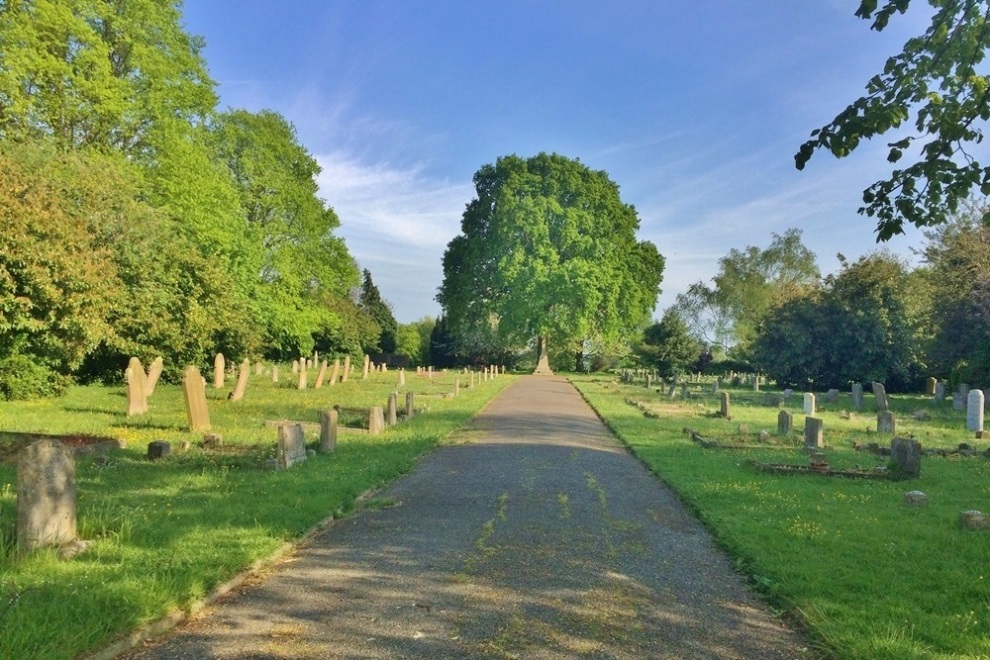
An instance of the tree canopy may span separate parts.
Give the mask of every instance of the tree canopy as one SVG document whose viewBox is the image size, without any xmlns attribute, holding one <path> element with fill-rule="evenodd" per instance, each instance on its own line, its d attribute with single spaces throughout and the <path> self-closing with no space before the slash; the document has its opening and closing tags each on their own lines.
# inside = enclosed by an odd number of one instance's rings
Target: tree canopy
<svg viewBox="0 0 990 660">
<path fill-rule="evenodd" d="M 639 221 L 635 208 L 621 201 L 618 186 L 602 171 L 593 171 L 578 161 L 558 155 L 542 153 L 527 160 L 514 155 L 499 158 L 494 165 L 485 165 L 473 176 L 477 195 L 462 214 L 461 233 L 449 243 L 443 259 L 444 279 L 437 297 L 444 309 L 447 327 L 458 340 L 459 352 L 471 352 L 471 347 L 495 341 L 500 347 L 523 348 L 539 337 L 547 337 L 552 344 L 576 351 L 584 340 L 630 338 L 644 327 L 656 302 L 665 262 L 653 244 L 635 239 Z"/>
<path fill-rule="evenodd" d="M 888 161 L 894 165 L 906 157 L 915 161 L 893 170 L 890 177 L 876 182 L 864 191 L 860 213 L 877 219 L 878 242 L 903 232 L 905 221 L 920 227 L 945 223 L 977 187 L 985 195 L 990 194 L 990 166 L 984 166 L 974 157 L 973 148 L 984 139 L 981 124 L 990 118 L 990 78 L 981 70 L 990 40 L 990 3 L 985 0 L 927 0 L 935 11 L 925 33 L 908 41 L 901 52 L 888 59 L 882 72 L 869 79 L 865 95 L 855 100 L 826 125 L 813 131 L 810 139 L 801 146 L 795 157 L 796 167 L 802 170 L 815 152 L 823 149 L 840 158 L 849 155 L 863 141 L 900 128 L 913 117 L 914 134 L 900 134 L 889 144 Z M 883 31 L 894 14 L 907 12 L 911 0 L 861 0 L 856 16 L 872 21 L 872 30 Z"/>
</svg>

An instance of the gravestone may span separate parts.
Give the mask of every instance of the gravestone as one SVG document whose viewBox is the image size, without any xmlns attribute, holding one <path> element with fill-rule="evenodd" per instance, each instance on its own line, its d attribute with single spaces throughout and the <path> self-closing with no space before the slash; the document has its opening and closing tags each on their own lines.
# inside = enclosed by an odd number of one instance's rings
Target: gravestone
<svg viewBox="0 0 990 660">
<path fill-rule="evenodd" d="M 370 355 L 365 354 L 364 358 L 362 374 L 362 379 L 367 379 L 369 374 L 370 362 Z"/>
<path fill-rule="evenodd" d="M 317 379 L 313 388 L 317 389 L 321 388 L 324 382 L 326 374 L 327 368 L 327 364 L 325 360 L 320 364 L 320 368 L 318 372 Z"/>
<path fill-rule="evenodd" d="M 782 409 L 778 414 L 778 435 L 787 436 L 791 434 L 793 427 L 793 414 Z"/>
<path fill-rule="evenodd" d="M 689 395 L 689 385 L 686 383 L 682 383 L 681 386 L 681 396 L 683 399 L 687 399 Z"/>
<path fill-rule="evenodd" d="M 978 510 L 968 510 L 960 513 L 960 524 L 964 529 L 971 530 L 981 530 L 990 529 L 990 517 Z"/>
<path fill-rule="evenodd" d="M 131 357 L 129 361 L 128 370 L 129 376 L 127 379 L 127 402 L 128 404 L 127 415 L 132 416 L 147 413 L 148 409 L 146 392 L 145 373 L 142 365 L 139 359 L 135 357 Z"/>
<path fill-rule="evenodd" d="M 383 432 L 385 427 L 383 408 L 377 405 L 369 410 L 369 422 L 368 431 L 370 435 L 377 435 Z"/>
<path fill-rule="evenodd" d="M 260 361 L 255 363 L 255 375 L 262 375 L 263 371 L 263 363 Z"/>
<path fill-rule="evenodd" d="M 852 397 L 854 409 L 858 411 L 862 409 L 864 398 L 863 391 L 863 387 L 861 383 L 854 383 L 852 386 Z"/>
<path fill-rule="evenodd" d="M 340 362 L 339 358 L 335 359 L 335 360 L 329 381 L 329 385 L 333 385 L 337 382 L 340 368 Z"/>
<path fill-rule="evenodd" d="M 926 396 L 935 396 L 935 389 L 938 382 L 936 378 L 933 377 L 929 377 L 926 382 Z"/>
<path fill-rule="evenodd" d="M 347 382 L 350 374 L 351 364 L 350 355 L 345 356 L 345 358 L 341 380 L 342 384 Z"/>
<path fill-rule="evenodd" d="M 163 458 L 171 454 L 171 445 L 167 441 L 157 440 L 149 443 L 147 449 L 147 458 L 150 460 L 155 460 Z"/>
<path fill-rule="evenodd" d="M 904 492 L 904 503 L 909 506 L 920 507 L 928 506 L 929 502 L 928 496 L 922 491 L 915 490 L 913 491 Z"/>
<path fill-rule="evenodd" d="M 838 401 L 839 393 L 839 389 L 829 389 L 826 393 L 825 398 L 827 403 L 835 403 Z"/>
<path fill-rule="evenodd" d="M 953 393 L 953 409 L 958 411 L 962 411 L 966 410 L 967 404 L 967 399 L 965 395 L 958 391 Z"/>
<path fill-rule="evenodd" d="M 785 401 L 791 397 L 794 393 L 794 390 L 790 388 L 785 388 L 782 392 L 783 398 L 784 396 Z"/>
<path fill-rule="evenodd" d="M 338 420 L 338 411 L 332 408 L 320 411 L 320 451 L 323 453 L 328 453 L 335 450 L 337 436 Z"/>
<path fill-rule="evenodd" d="M 414 392 L 406 392 L 406 419 L 407 421 L 413 418 L 414 414 Z"/>
<path fill-rule="evenodd" d="M 235 388 L 229 398 L 233 401 L 240 401 L 244 396 L 248 382 L 250 367 L 250 361 L 246 358 L 242 363 L 239 370 L 237 382 Z"/>
<path fill-rule="evenodd" d="M 967 383 L 960 383 L 958 392 L 964 396 L 967 396 L 970 390 L 970 385 Z"/>
<path fill-rule="evenodd" d="M 937 402 L 941 402 L 945 400 L 946 396 L 946 390 L 945 383 L 941 381 L 938 381 L 935 386 L 934 393 L 934 397 Z"/>
<path fill-rule="evenodd" d="M 393 392 L 389 394 L 387 401 L 387 411 L 386 424 L 389 426 L 394 426 L 397 422 L 397 392 Z"/>
<path fill-rule="evenodd" d="M 720 393 L 721 379 L 719 376 L 714 382 L 713 387 L 713 393 L 718 394 Z"/>
<path fill-rule="evenodd" d="M 217 353 L 214 362 L 214 389 L 221 389 L 224 387 L 225 377 L 225 359 L 222 353 Z"/>
<path fill-rule="evenodd" d="M 460 383 L 459 379 L 455 379 L 453 392 L 453 396 L 455 397 L 459 396 L 460 387 Z"/>
<path fill-rule="evenodd" d="M 306 460 L 307 457 L 303 427 L 299 424 L 287 424 L 279 426 L 276 459 L 278 469 L 287 469 Z"/>
<path fill-rule="evenodd" d="M 649 390 L 652 386 L 652 378 L 651 374 L 647 374 L 645 380 L 645 387 Z"/>
<path fill-rule="evenodd" d="M 731 419 L 730 402 L 730 396 L 729 392 L 720 392 L 720 416 L 726 419 Z"/>
<path fill-rule="evenodd" d="M 803 413 L 806 415 L 814 415 L 816 412 L 816 404 L 815 395 L 812 393 L 805 393 L 803 399 Z"/>
<path fill-rule="evenodd" d="M 896 425 L 893 413 L 889 411 L 882 411 L 877 413 L 877 432 L 884 434 L 892 434 L 896 432 Z"/>
<path fill-rule="evenodd" d="M 823 419 L 811 417 L 805 417 L 805 428 L 804 439 L 806 448 L 820 448 L 824 447 L 823 436 Z"/>
<path fill-rule="evenodd" d="M 760 391 L 760 382 L 761 378 L 760 375 L 755 375 L 753 379 L 753 391 L 758 392 Z"/>
<path fill-rule="evenodd" d="M 163 359 L 160 355 L 153 360 L 149 368 L 147 377 L 145 379 L 145 394 L 146 398 L 151 396 L 154 392 L 158 381 L 163 370 Z"/>
<path fill-rule="evenodd" d="M 922 449 L 921 444 L 916 440 L 908 438 L 893 438 L 891 442 L 891 458 L 896 474 L 903 478 L 915 478 L 920 476 Z"/>
<path fill-rule="evenodd" d="M 297 390 L 305 390 L 307 387 L 307 369 L 299 369 L 297 379 Z"/>
<path fill-rule="evenodd" d="M 292 364 L 291 365 L 292 372 L 293 374 L 297 374 L 300 370 L 300 366 L 297 360 L 293 360 Z"/>
<path fill-rule="evenodd" d="M 886 393 L 885 386 L 881 383 L 873 382 L 872 387 L 876 403 L 877 411 L 889 411 L 889 401 Z"/>
<path fill-rule="evenodd" d="M 190 432 L 196 432 L 209 429 L 210 423 L 205 392 L 205 386 L 204 381 L 198 369 L 194 366 L 188 366 L 184 373 L 182 388 L 189 428 Z"/>
<path fill-rule="evenodd" d="M 76 505 L 75 462 L 73 452 L 56 439 L 38 440 L 20 452 L 17 464 L 16 504 L 17 508 L 16 541 L 19 552 L 26 552 L 47 546 L 73 542 L 76 538 Z"/>
<path fill-rule="evenodd" d="M 967 430 L 975 432 L 979 432 L 984 430 L 984 413 L 985 397 L 983 391 L 979 389 L 971 389 L 967 396 Z"/>
<path fill-rule="evenodd" d="M 400 369 L 398 373 L 398 387 L 402 388 L 406 386 L 405 374 L 404 369 Z"/>
<path fill-rule="evenodd" d="M 272 382 L 275 383 L 279 382 L 279 372 L 278 367 L 277 365 L 273 365 L 272 370 Z"/>
</svg>

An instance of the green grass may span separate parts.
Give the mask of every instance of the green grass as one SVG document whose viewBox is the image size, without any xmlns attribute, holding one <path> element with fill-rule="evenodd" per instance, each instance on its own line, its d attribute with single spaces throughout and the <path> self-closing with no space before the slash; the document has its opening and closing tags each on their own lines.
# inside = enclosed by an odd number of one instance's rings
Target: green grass
<svg viewBox="0 0 990 660">
<path fill-rule="evenodd" d="M 792 438 L 776 438 L 777 409 L 763 406 L 763 393 L 731 390 L 731 422 L 714 416 L 719 409 L 717 394 L 675 402 L 641 386 L 619 384 L 611 378 L 578 376 L 571 379 L 622 440 L 694 510 L 736 561 L 739 569 L 773 606 L 802 623 L 823 655 L 840 658 L 990 658 L 990 532 L 963 531 L 958 524 L 959 513 L 970 508 L 990 512 L 990 460 L 985 456 L 966 458 L 923 458 L 921 479 L 900 482 L 858 480 L 810 475 L 790 476 L 759 474 L 746 459 L 807 465 L 807 455 L 786 445 L 799 445 L 803 422 L 800 392 L 786 402 L 798 430 Z M 965 430 L 965 412 L 953 411 L 951 401 L 937 404 L 921 396 L 892 396 L 899 435 L 913 435 L 927 448 L 952 448 L 962 441 L 984 450 L 990 444 Z M 842 419 L 839 412 L 853 410 L 850 396 L 844 393 L 836 405 L 819 405 L 818 416 L 824 419 L 828 461 L 837 468 L 872 467 L 889 460 L 852 450 L 853 440 L 889 446 L 890 436 L 877 435 L 873 397 L 867 394 L 863 412 L 853 419 Z M 752 443 L 754 450 L 703 449 L 682 432 L 685 426 L 724 443 Z M 930 506 L 916 509 L 903 504 L 904 491 L 922 489 L 930 498 Z M 781 446 L 760 447 L 755 434 L 766 429 Z M 643 402 L 659 417 L 650 419 L 624 399 Z M 739 433 L 739 424 L 749 425 L 748 434 Z M 930 418 L 926 421 L 911 420 L 911 414 Z"/>
<path fill-rule="evenodd" d="M 391 481 L 411 469 L 417 458 L 462 424 L 512 381 L 507 376 L 466 390 L 467 376 L 437 373 L 433 380 L 407 373 L 407 387 L 400 389 L 399 409 L 404 411 L 405 391 L 414 391 L 419 414 L 378 436 L 342 429 L 334 454 L 317 455 L 291 470 L 276 472 L 263 467 L 274 454 L 275 429 L 265 427 L 265 420 L 289 419 L 316 422 L 318 411 L 337 404 L 346 409 L 385 405 L 388 393 L 398 388 L 394 371 L 315 390 L 296 391 L 291 371 L 283 365 L 281 384 L 274 385 L 269 376 L 252 376 L 244 401 L 227 401 L 233 382 L 220 391 L 207 384 L 212 431 L 223 434 L 224 446 L 216 452 L 197 448 L 201 434 L 187 433 L 180 388 L 161 384 L 150 400 L 150 413 L 127 419 L 124 387 L 74 387 L 63 399 L 0 403 L 0 431 L 101 435 L 125 440 L 128 448 L 112 453 L 105 463 L 86 456 L 77 460 L 77 511 L 79 536 L 94 542 L 90 549 L 71 560 L 59 560 L 53 550 L 20 557 L 14 552 L 16 471 L 9 453 L 0 465 L 0 658 L 70 658 L 105 645 L 122 634 L 178 609 L 187 609 L 221 583 L 295 539 L 327 516 L 348 513 L 361 493 Z M 147 443 L 158 438 L 172 442 L 173 455 L 151 463 L 145 458 Z M 452 390 L 455 377 L 461 380 L 461 395 L 455 399 L 439 396 Z M 183 439 L 194 445 L 184 454 L 177 447 Z M 316 434 L 307 434 L 307 441 L 316 443 Z"/>
</svg>

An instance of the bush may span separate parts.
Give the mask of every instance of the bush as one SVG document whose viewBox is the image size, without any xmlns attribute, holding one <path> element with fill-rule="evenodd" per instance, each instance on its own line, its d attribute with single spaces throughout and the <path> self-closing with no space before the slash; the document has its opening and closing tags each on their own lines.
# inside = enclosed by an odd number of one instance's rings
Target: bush
<svg viewBox="0 0 990 660">
<path fill-rule="evenodd" d="M 69 377 L 57 373 L 38 363 L 30 356 L 19 354 L 15 354 L 0 360 L 0 398 L 7 400 L 23 400 L 35 398 L 58 396 L 63 395 L 71 381 Z"/>
</svg>

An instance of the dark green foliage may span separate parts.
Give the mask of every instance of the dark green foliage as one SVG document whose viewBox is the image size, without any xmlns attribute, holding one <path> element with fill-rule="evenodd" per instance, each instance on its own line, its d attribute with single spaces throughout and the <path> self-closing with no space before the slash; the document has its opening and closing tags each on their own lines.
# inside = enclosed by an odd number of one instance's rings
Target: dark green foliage
<svg viewBox="0 0 990 660">
<path fill-rule="evenodd" d="M 662 378 L 673 378 L 688 372 L 697 362 L 702 351 L 701 343 L 691 335 L 688 326 L 673 309 L 668 309 L 660 321 L 649 326 L 645 329 L 642 342 L 637 349 L 643 364 L 657 369 Z"/>
<path fill-rule="evenodd" d="M 950 219 L 975 188 L 990 195 L 990 169 L 973 158 L 973 147 L 983 141 L 982 123 L 990 117 L 990 79 L 977 70 L 984 60 L 990 40 L 990 4 L 984 0 L 928 0 L 935 9 L 930 25 L 923 35 L 910 39 L 900 53 L 889 58 L 882 71 L 867 82 L 866 94 L 849 105 L 828 124 L 812 132 L 811 139 L 802 145 L 795 157 L 796 167 L 802 170 L 815 151 L 823 149 L 840 158 L 849 155 L 861 142 L 900 128 L 914 116 L 912 131 L 889 144 L 888 162 L 899 163 L 908 149 L 921 147 L 916 161 L 893 171 L 889 178 L 876 182 L 864 191 L 860 213 L 877 219 L 877 236 L 880 242 L 902 232 L 905 221 L 920 227 L 942 224 Z M 895 13 L 905 13 L 911 0 L 889 0 L 878 8 L 878 0 L 862 0 L 856 16 L 873 21 L 872 29 L 882 31 Z"/>
<path fill-rule="evenodd" d="M 14 354 L 0 359 L 0 398 L 7 400 L 25 400 L 35 398 L 58 396 L 62 395 L 71 382 L 69 378 L 51 370 L 29 356 L 18 354 Z"/>
<path fill-rule="evenodd" d="M 366 347 L 367 352 L 395 353 L 397 345 L 398 324 L 389 305 L 382 297 L 378 289 L 373 282 L 370 271 L 366 268 L 363 272 L 363 280 L 359 300 L 359 306 L 365 313 L 377 323 L 380 329 L 378 340 L 375 345 Z"/>
<path fill-rule="evenodd" d="M 429 360 L 431 365 L 438 368 L 445 368 L 452 367 L 457 365 L 454 337 L 449 333 L 446 317 L 441 315 L 436 321 L 430 335 L 429 356 Z"/>
</svg>

